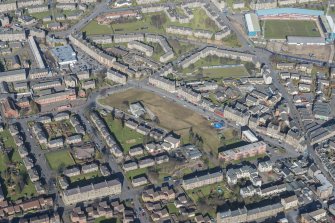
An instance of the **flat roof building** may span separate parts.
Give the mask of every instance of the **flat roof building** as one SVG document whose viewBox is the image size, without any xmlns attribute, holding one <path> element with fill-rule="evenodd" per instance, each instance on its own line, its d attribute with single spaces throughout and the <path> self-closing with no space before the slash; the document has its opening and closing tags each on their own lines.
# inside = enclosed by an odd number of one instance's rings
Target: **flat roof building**
<svg viewBox="0 0 335 223">
<path fill-rule="evenodd" d="M 323 16 L 323 15 L 319 17 L 320 22 L 322 26 L 324 32 L 325 32 L 327 40 L 332 41 L 335 39 L 335 26 L 333 18 L 330 16 Z"/>
<path fill-rule="evenodd" d="M 59 66 L 73 65 L 74 64 L 78 61 L 77 60 L 76 54 L 73 49 L 71 45 L 64 45 L 66 46 L 62 46 L 56 47 L 51 50 L 52 54 L 55 58 Z"/>
<path fill-rule="evenodd" d="M 260 25 L 259 22 L 257 15 L 253 13 L 248 13 L 250 14 L 246 14 L 245 17 L 247 28 L 249 38 L 250 37 L 255 37 L 259 35 L 261 31 Z"/>
<path fill-rule="evenodd" d="M 315 10 L 296 8 L 274 8 L 272 9 L 261 9 L 256 11 L 256 14 L 259 16 L 265 17 L 266 16 L 273 16 L 293 14 L 297 15 L 308 16 L 319 16 L 324 15 L 324 11 L 319 10 Z"/>
<path fill-rule="evenodd" d="M 37 46 L 33 36 L 29 36 L 28 39 L 29 45 L 32 51 L 36 62 L 38 66 L 38 68 L 43 69 L 45 68 L 44 62 L 43 61 L 39 50 Z"/>
</svg>

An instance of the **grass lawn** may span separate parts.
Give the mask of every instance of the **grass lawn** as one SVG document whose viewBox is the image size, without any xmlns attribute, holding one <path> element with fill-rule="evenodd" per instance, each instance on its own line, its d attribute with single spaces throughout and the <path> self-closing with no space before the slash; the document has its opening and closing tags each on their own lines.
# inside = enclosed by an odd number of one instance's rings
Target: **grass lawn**
<svg viewBox="0 0 335 223">
<path fill-rule="evenodd" d="M 165 54 L 165 53 L 160 45 L 160 44 L 152 42 L 149 42 L 145 43 L 153 47 L 154 51 L 153 49 L 153 54 L 152 59 L 156 61 L 159 61 L 160 57 L 164 54 Z"/>
<path fill-rule="evenodd" d="M 267 155 L 261 154 L 259 155 L 250 157 L 238 160 L 231 162 L 233 164 L 238 164 L 244 162 L 248 162 L 255 161 L 261 158 L 263 158 Z"/>
<path fill-rule="evenodd" d="M 120 120 L 113 120 L 110 114 L 109 116 L 104 117 L 106 122 L 108 125 L 112 133 L 113 133 L 120 144 L 122 146 L 124 153 L 128 153 L 129 149 L 133 146 L 135 145 L 142 144 L 143 142 L 143 135 L 142 135 L 131 129 L 127 127 L 122 127 L 122 124 Z"/>
<path fill-rule="evenodd" d="M 62 165 L 66 166 L 70 166 L 75 164 L 75 163 L 69 151 L 67 150 L 62 150 L 60 151 L 50 152 L 46 154 L 45 155 L 48 162 L 52 170 L 58 170 Z"/>
<path fill-rule="evenodd" d="M 179 213 L 179 209 L 176 207 L 174 203 L 168 203 L 167 206 L 168 210 L 170 214 L 175 214 Z"/>
<path fill-rule="evenodd" d="M 233 33 L 228 36 L 224 38 L 223 39 L 224 44 L 225 46 L 234 47 L 232 48 L 236 47 L 240 47 L 242 46 L 239 41 L 235 33 Z"/>
<path fill-rule="evenodd" d="M 98 217 L 100 218 L 96 218 L 94 221 L 94 223 L 121 223 L 120 219 L 116 218 L 112 218 Z"/>
<path fill-rule="evenodd" d="M 14 149 L 12 157 L 12 164 L 16 163 L 17 165 L 17 171 L 21 173 L 26 173 L 26 169 L 22 162 L 22 160 L 17 151 L 17 147 L 13 139 L 8 130 L 4 130 L 4 131 L 0 133 L 0 139 L 3 143 L 5 148 L 10 148 Z M 7 198 L 13 201 L 23 197 L 32 196 L 36 195 L 36 192 L 34 184 L 28 178 L 27 185 L 26 183 L 20 192 L 19 188 L 16 184 L 14 190 L 10 191 L 6 188 L 7 184 L 6 181 L 3 185 L 6 189 L 7 194 L 5 194 Z M 7 155 L 3 153 L 0 153 L 0 175 L 3 181 L 5 181 L 9 178 L 4 176 L 4 172 L 7 168 L 10 163 L 9 159 Z M 10 179 L 15 181 L 15 177 L 12 178 L 14 179 Z"/>
<path fill-rule="evenodd" d="M 86 32 L 87 35 L 95 35 L 108 34 L 112 34 L 113 32 L 112 28 L 108 25 L 101 25 L 96 22 L 98 21 L 92 20 L 91 22 L 86 25 L 82 31 L 85 32 Z"/>
<path fill-rule="evenodd" d="M 196 203 L 202 198 L 206 198 L 210 196 L 211 195 L 215 195 L 220 196 L 220 194 L 218 191 L 219 187 L 223 192 L 223 196 L 225 199 L 229 199 L 232 198 L 233 195 L 230 190 L 226 188 L 223 182 L 219 183 L 217 183 L 215 184 L 209 185 L 191 190 L 186 191 L 189 197 Z"/>
<path fill-rule="evenodd" d="M 77 176 L 72 177 L 70 178 L 71 182 L 72 183 L 77 181 L 88 180 L 93 178 L 102 176 L 100 172 L 101 171 L 96 171 L 94 172 L 85 174 L 81 174 Z"/>
<path fill-rule="evenodd" d="M 216 78 L 220 79 L 223 78 L 227 78 L 231 77 L 235 78 L 249 76 L 249 74 L 245 67 L 243 66 L 237 66 L 235 67 L 219 68 L 203 69 L 203 75 L 207 77 L 216 79 Z"/>
<path fill-rule="evenodd" d="M 70 15 L 71 15 L 82 11 L 80 10 L 63 10 L 62 13 L 63 14 L 67 16 Z"/>
<path fill-rule="evenodd" d="M 265 39 L 286 39 L 287 36 L 293 36 L 314 37 L 320 37 L 320 32 L 315 22 L 314 21 L 284 20 L 268 20 L 263 22 L 262 27 L 263 25 L 263 31 Z"/>
<path fill-rule="evenodd" d="M 15 143 L 13 138 L 8 130 L 4 130 L 3 132 L 0 132 L 0 138 L 3 143 L 4 143 L 4 147 L 7 148 L 12 148 L 16 149 L 17 147 Z M 13 159 L 17 161 L 21 160 L 21 158 L 19 156 L 19 154 L 17 154 L 17 157 L 14 157 L 18 159 Z"/>
<path fill-rule="evenodd" d="M 148 170 L 147 168 L 140 168 L 142 169 L 138 169 L 126 172 L 125 174 L 128 179 L 132 179 L 137 176 L 145 174 L 149 171 Z"/>
<path fill-rule="evenodd" d="M 220 142 L 219 141 L 216 130 L 213 129 L 210 122 L 204 117 L 190 110 L 171 101 L 165 99 L 155 94 L 145 91 L 137 89 L 131 89 L 126 91 L 115 94 L 100 100 L 101 103 L 115 107 L 125 111 L 129 108 L 122 102 L 127 101 L 130 103 L 137 101 L 141 101 L 146 106 L 159 118 L 160 122 L 160 126 L 169 130 L 172 130 L 183 137 L 184 144 L 188 140 L 189 136 L 189 130 L 191 126 L 194 132 L 198 133 L 202 137 L 204 141 L 204 147 L 216 153 Z"/>
<path fill-rule="evenodd" d="M 234 65 L 238 64 L 238 61 L 230 59 L 217 57 L 218 56 L 209 56 L 204 58 L 203 58 L 192 64 L 188 67 L 180 70 L 183 74 L 196 73 L 203 73 L 201 72 L 203 71 L 198 69 L 201 68 L 205 66 L 209 66 L 228 65 Z M 205 71 L 205 69 L 202 70 Z"/>
<path fill-rule="evenodd" d="M 188 52 L 196 48 L 196 46 L 192 44 L 184 43 L 178 41 L 174 39 L 168 39 L 168 42 L 169 44 L 173 49 L 176 55 L 174 56 L 176 57 L 178 57 L 182 54 L 186 52 Z"/>
<path fill-rule="evenodd" d="M 47 11 L 45 12 L 31 13 L 30 16 L 35 17 L 37 19 L 43 19 L 45 17 L 52 15 L 52 12 L 51 11 Z"/>
</svg>

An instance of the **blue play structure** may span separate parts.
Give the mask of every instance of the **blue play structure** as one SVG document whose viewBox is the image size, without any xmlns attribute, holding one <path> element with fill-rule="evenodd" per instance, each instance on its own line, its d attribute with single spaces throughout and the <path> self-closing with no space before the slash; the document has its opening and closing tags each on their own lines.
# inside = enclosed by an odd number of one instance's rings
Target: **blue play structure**
<svg viewBox="0 0 335 223">
<path fill-rule="evenodd" d="M 216 122 L 212 123 L 212 126 L 216 129 L 222 129 L 225 125 L 226 124 L 222 121 L 218 121 L 220 122 Z"/>
</svg>

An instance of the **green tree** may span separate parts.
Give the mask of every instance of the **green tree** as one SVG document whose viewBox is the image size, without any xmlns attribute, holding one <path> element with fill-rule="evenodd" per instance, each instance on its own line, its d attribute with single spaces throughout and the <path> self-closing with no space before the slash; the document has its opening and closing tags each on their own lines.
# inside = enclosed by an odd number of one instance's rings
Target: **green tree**
<svg viewBox="0 0 335 223">
<path fill-rule="evenodd" d="M 113 109 L 111 113 L 112 119 L 113 120 L 115 120 L 115 109 Z"/>
<path fill-rule="evenodd" d="M 0 61 L 0 72 L 4 72 L 5 70 L 5 69 L 4 65 L 2 61 Z"/>
<path fill-rule="evenodd" d="M 32 100 L 30 102 L 30 106 L 33 113 L 38 113 L 39 111 L 39 109 L 37 103 Z"/>
<path fill-rule="evenodd" d="M 121 123 L 123 129 L 125 126 L 125 115 L 124 113 L 121 119 Z"/>
<path fill-rule="evenodd" d="M 58 173 L 61 174 L 64 172 L 66 166 L 65 163 L 62 162 L 58 167 Z"/>
<path fill-rule="evenodd" d="M 12 148 L 8 150 L 7 153 L 8 160 L 11 162 L 13 162 L 14 148 L 13 150 Z"/>
<path fill-rule="evenodd" d="M 174 79 L 174 77 L 172 73 L 169 73 L 167 76 L 168 79 Z"/>
<path fill-rule="evenodd" d="M 151 16 L 151 24 L 157 28 L 157 29 L 161 29 L 164 27 L 162 27 L 166 22 L 166 18 L 164 14 L 158 14 L 160 15 L 155 15 Z"/>
</svg>

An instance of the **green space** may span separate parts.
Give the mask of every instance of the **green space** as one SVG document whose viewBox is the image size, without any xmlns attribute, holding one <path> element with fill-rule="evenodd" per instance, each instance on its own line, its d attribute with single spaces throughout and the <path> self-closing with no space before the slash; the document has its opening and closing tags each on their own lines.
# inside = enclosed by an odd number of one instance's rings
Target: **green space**
<svg viewBox="0 0 335 223">
<path fill-rule="evenodd" d="M 186 191 L 186 192 L 191 199 L 197 204 L 199 211 L 203 213 L 203 214 L 207 214 L 207 212 L 210 216 L 215 217 L 216 215 L 216 208 L 212 208 L 215 207 L 220 206 L 224 204 L 227 200 L 232 201 L 236 201 L 236 199 L 240 196 L 239 193 L 239 186 L 236 186 L 232 189 L 226 187 L 225 182 L 221 182 L 215 184 L 209 185 L 191 190 Z"/>
<path fill-rule="evenodd" d="M 72 184 L 73 183 L 79 181 L 92 179 L 93 178 L 102 176 L 100 172 L 101 171 L 95 171 L 95 172 L 83 174 L 81 174 L 77 176 L 71 177 L 70 179 Z"/>
<path fill-rule="evenodd" d="M 245 67 L 243 66 L 234 66 L 236 67 L 218 68 L 203 69 L 203 75 L 207 77 L 216 79 L 233 77 L 235 78 L 249 76 L 249 74 Z"/>
<path fill-rule="evenodd" d="M 213 56 L 209 56 L 199 60 L 195 63 L 184 69 L 180 68 L 178 71 L 184 74 L 200 75 L 204 77 L 216 79 L 233 77 L 237 78 L 250 75 L 248 70 L 253 70 L 254 66 L 252 63 L 239 61 L 240 60 L 235 60 Z M 207 69 L 202 67 L 221 66 L 225 65 L 234 65 L 231 67 L 219 68 Z M 191 76 L 187 79 L 192 79 L 195 77 Z"/>
<path fill-rule="evenodd" d="M 195 172 L 196 171 L 186 165 L 182 165 L 182 162 L 179 162 L 174 159 L 170 159 L 170 161 L 169 162 L 154 166 L 153 168 L 149 168 L 147 174 L 150 178 L 155 180 L 160 183 L 163 183 L 164 178 L 169 176 L 173 176 L 174 178 L 178 178 L 180 179 L 185 175 Z"/>
<path fill-rule="evenodd" d="M 137 176 L 145 174 L 148 172 L 148 168 L 142 168 L 138 169 L 126 172 L 125 174 L 128 179 L 132 179 Z"/>
<path fill-rule="evenodd" d="M 176 207 L 174 203 L 169 203 L 167 204 L 168 212 L 171 214 L 175 214 L 179 213 L 179 209 Z"/>
<path fill-rule="evenodd" d="M 176 7 L 175 10 L 176 8 L 177 13 L 181 15 L 185 15 L 185 14 L 184 10 L 180 7 Z"/>
<path fill-rule="evenodd" d="M 102 217 L 98 217 L 100 218 L 96 218 L 94 221 L 94 223 L 121 223 L 120 219 L 116 218 L 110 218 Z"/>
<path fill-rule="evenodd" d="M 238 164 L 244 162 L 249 162 L 256 161 L 256 160 L 264 158 L 266 155 L 262 154 L 259 155 L 250 157 L 246 158 L 245 158 L 231 162 L 233 164 Z"/>
<path fill-rule="evenodd" d="M 75 163 L 69 151 L 67 150 L 62 150 L 58 151 L 50 152 L 46 154 L 45 153 L 46 158 L 51 169 L 54 170 L 58 171 L 61 168 L 69 166 L 76 164 Z"/>
<path fill-rule="evenodd" d="M 143 142 L 144 136 L 129 128 L 124 126 L 123 125 L 121 121 L 117 119 L 113 120 L 111 115 L 107 115 L 109 116 L 104 117 L 106 122 L 108 125 L 111 131 L 114 135 L 122 147 L 124 153 L 128 153 L 129 149 L 133 146 L 135 145 L 142 144 Z"/>
<path fill-rule="evenodd" d="M 37 19 L 42 19 L 48 16 L 51 16 L 52 14 L 52 12 L 51 11 L 48 11 L 44 12 L 32 13 L 29 15 Z"/>
<path fill-rule="evenodd" d="M 335 7 L 329 7 L 329 10 L 327 11 L 327 15 L 335 15 Z"/>
<path fill-rule="evenodd" d="M 172 48 L 176 55 L 175 56 L 175 57 L 179 57 L 182 54 L 186 52 L 188 52 L 195 49 L 196 47 L 195 45 L 187 43 L 183 43 L 177 40 L 173 39 L 168 39 L 168 42 L 169 44 Z"/>
<path fill-rule="evenodd" d="M 87 35 L 96 35 L 107 34 L 111 34 L 113 32 L 112 28 L 108 25 L 104 25 L 98 24 L 98 22 L 94 20 L 87 24 L 82 31 L 85 32 L 86 32 Z"/>
<path fill-rule="evenodd" d="M 36 192 L 34 184 L 30 180 L 26 169 L 23 163 L 21 158 L 18 153 L 16 144 L 14 142 L 13 138 L 8 130 L 4 130 L 4 131 L 0 133 L 0 141 L 3 148 L 0 153 L 0 168 L 1 184 L 4 189 L 4 193 L 7 199 L 14 201 L 21 198 L 25 197 L 35 196 Z"/>
<path fill-rule="evenodd" d="M 165 53 L 160 45 L 161 44 L 155 43 L 146 43 L 151 46 L 152 46 L 154 50 L 153 52 L 152 59 L 156 61 L 161 61 L 159 60 L 161 56 Z"/>
<path fill-rule="evenodd" d="M 240 137 L 238 133 L 235 129 L 231 128 L 227 128 L 229 129 L 225 129 L 222 133 L 222 138 L 225 145 L 229 145 L 240 142 L 241 141 Z"/>
<path fill-rule="evenodd" d="M 189 23 L 182 24 L 178 22 L 171 22 L 165 14 L 161 12 L 152 13 L 148 13 L 142 14 L 143 18 L 141 19 L 123 23 L 118 23 L 107 25 L 98 24 L 95 20 L 91 21 L 82 31 L 86 31 L 87 35 L 109 34 L 114 33 L 140 32 L 155 33 L 165 33 L 165 28 L 171 25 L 178 26 L 188 27 L 194 29 L 203 29 L 208 30 L 214 32 L 219 31 L 219 29 L 214 22 L 214 21 L 209 18 L 203 9 L 199 8 L 193 9 L 194 17 Z"/>
<path fill-rule="evenodd" d="M 233 33 L 228 36 L 224 38 L 223 39 L 224 45 L 230 47 L 240 47 L 242 46 L 239 41 L 235 33 Z"/>
<path fill-rule="evenodd" d="M 72 15 L 76 13 L 83 12 L 80 10 L 63 10 L 62 13 L 63 14 L 66 16 Z"/>
<path fill-rule="evenodd" d="M 220 182 L 222 183 L 218 183 L 201 187 L 199 188 L 194 188 L 196 189 L 186 191 L 188 195 L 193 201 L 197 203 L 202 199 L 207 198 L 212 196 L 213 197 L 228 199 L 228 200 L 234 197 L 234 192 L 229 189 L 226 187 L 224 182 Z"/>
<path fill-rule="evenodd" d="M 320 37 L 320 32 L 315 21 L 299 20 L 267 20 L 262 22 L 263 31 L 265 39 L 286 39 L 287 36 L 291 36 L 312 37 Z"/>
</svg>

